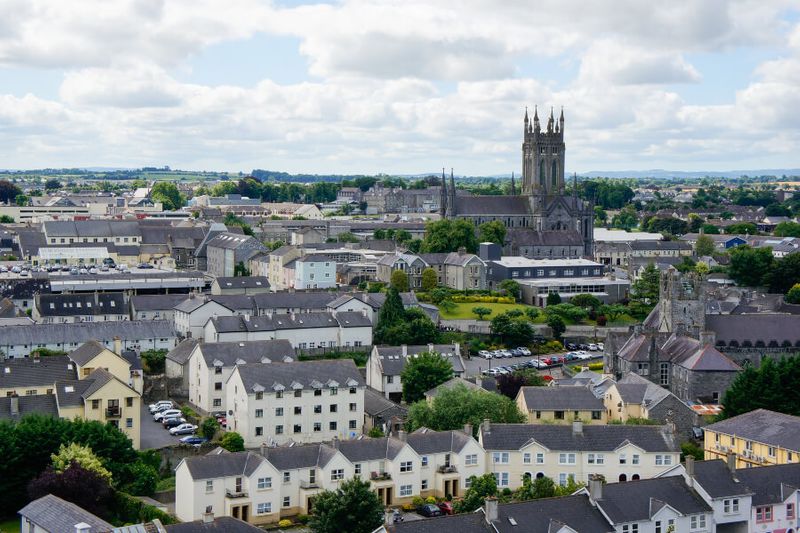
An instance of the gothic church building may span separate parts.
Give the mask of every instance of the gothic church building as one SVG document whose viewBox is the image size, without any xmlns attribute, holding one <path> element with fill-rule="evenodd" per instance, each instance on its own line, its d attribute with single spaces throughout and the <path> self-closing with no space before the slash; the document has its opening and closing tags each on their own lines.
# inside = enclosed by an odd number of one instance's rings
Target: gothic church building
<svg viewBox="0 0 800 533">
<path fill-rule="evenodd" d="M 520 255 L 535 259 L 593 257 L 593 230 L 594 212 L 592 203 L 578 198 L 575 192 L 571 195 L 565 194 L 564 170 L 565 166 L 564 118 L 563 109 L 558 121 L 554 120 L 552 108 L 545 130 L 541 128 L 537 109 L 531 121 L 526 110 L 524 120 L 524 138 L 522 146 L 522 181 L 521 194 L 516 194 L 512 177 L 512 195 L 457 196 L 452 174 L 449 185 L 443 175 L 441 193 L 441 215 L 447 218 L 466 218 L 476 225 L 495 220 L 501 221 L 507 229 L 504 253 L 511 255 Z"/>
</svg>

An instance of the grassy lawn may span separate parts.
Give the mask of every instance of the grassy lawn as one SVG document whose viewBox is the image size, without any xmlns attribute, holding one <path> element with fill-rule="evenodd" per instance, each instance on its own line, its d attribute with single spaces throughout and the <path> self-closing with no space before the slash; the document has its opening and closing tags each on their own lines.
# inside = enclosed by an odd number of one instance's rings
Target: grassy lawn
<svg viewBox="0 0 800 533">
<path fill-rule="evenodd" d="M 477 319 L 476 315 L 471 310 L 476 307 L 484 307 L 492 310 L 492 313 L 484 318 L 488 321 L 497 315 L 513 309 L 518 309 L 524 312 L 527 306 L 520 304 L 492 303 L 487 303 L 472 302 L 468 303 L 456 303 L 452 311 L 449 313 L 440 308 L 441 317 L 444 319 Z"/>
<path fill-rule="evenodd" d="M 0 533 L 20 533 L 20 520 L 18 517 L 16 518 L 0 521 Z"/>
</svg>

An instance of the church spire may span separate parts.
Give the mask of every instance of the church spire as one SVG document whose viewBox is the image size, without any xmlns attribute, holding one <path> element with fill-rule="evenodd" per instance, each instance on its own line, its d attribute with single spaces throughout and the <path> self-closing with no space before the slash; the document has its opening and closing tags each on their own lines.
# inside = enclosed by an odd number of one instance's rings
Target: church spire
<svg viewBox="0 0 800 533">
<path fill-rule="evenodd" d="M 533 128 L 536 133 L 540 130 L 540 124 L 538 114 L 538 106 L 539 105 L 535 106 L 535 111 L 533 121 Z"/>
<path fill-rule="evenodd" d="M 552 133 L 554 129 L 554 120 L 553 109 L 551 105 L 551 112 L 548 120 L 547 127 L 547 131 L 548 133 Z"/>
</svg>

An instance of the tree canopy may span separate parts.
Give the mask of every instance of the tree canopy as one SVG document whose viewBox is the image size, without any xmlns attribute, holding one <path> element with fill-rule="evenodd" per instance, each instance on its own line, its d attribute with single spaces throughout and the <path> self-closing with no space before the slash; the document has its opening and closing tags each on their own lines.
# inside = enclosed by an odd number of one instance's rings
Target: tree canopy
<svg viewBox="0 0 800 533">
<path fill-rule="evenodd" d="M 500 375 L 497 380 L 497 387 L 499 392 L 511 399 L 515 400 L 520 388 L 524 386 L 543 386 L 547 384 L 542 376 L 532 369 L 525 369 L 523 370 L 518 370 L 512 373 Z"/>
<path fill-rule="evenodd" d="M 470 253 L 476 253 L 478 242 L 475 233 L 475 228 L 473 224 L 467 220 L 463 219 L 444 219 L 426 224 L 426 233 L 421 245 L 421 251 L 425 253 L 435 253 L 454 252 L 463 247 Z"/>
<path fill-rule="evenodd" d="M 493 335 L 497 336 L 502 343 L 508 346 L 518 346 L 528 344 L 533 336 L 533 329 L 530 322 L 526 317 L 520 316 L 514 316 L 506 312 L 493 317 L 490 324 L 490 330 Z"/>
<path fill-rule="evenodd" d="M 409 282 L 408 275 L 405 271 L 397 269 L 391 272 L 391 286 L 399 292 L 407 292 L 409 289 Z"/>
<path fill-rule="evenodd" d="M 438 284 L 438 275 L 435 269 L 428 267 L 423 270 L 421 276 L 421 286 L 422 290 L 427 292 L 432 290 L 436 288 Z"/>
<path fill-rule="evenodd" d="M 384 517 L 384 510 L 383 505 L 375 492 L 370 489 L 370 482 L 354 478 L 341 483 L 337 490 L 326 490 L 316 495 L 314 501 L 313 512 L 310 519 L 309 526 L 314 533 L 338 533 L 342 532 L 365 533 L 371 533 L 383 523 Z"/>
<path fill-rule="evenodd" d="M 716 250 L 715 244 L 712 238 L 704 234 L 699 236 L 695 244 L 695 251 L 697 256 L 712 256 Z"/>
<path fill-rule="evenodd" d="M 373 334 L 374 344 L 381 344 L 397 345 L 406 344 L 423 344 L 434 342 L 439 335 L 436 326 L 426 314 L 419 308 L 404 309 L 399 293 L 393 286 L 388 289 L 386 299 L 379 313 Z"/>
<path fill-rule="evenodd" d="M 448 359 L 435 352 L 424 352 L 408 358 L 401 375 L 403 398 L 409 404 L 423 399 L 425 392 L 447 381 L 453 377 L 453 367 Z"/>
<path fill-rule="evenodd" d="M 152 187 L 150 195 L 151 199 L 155 202 L 162 202 L 164 210 L 175 210 L 179 209 L 185 205 L 185 199 L 174 183 L 166 181 L 162 181 L 157 183 Z"/>
<path fill-rule="evenodd" d="M 478 229 L 480 242 L 490 242 L 502 245 L 504 244 L 506 233 L 505 225 L 500 221 L 495 220 L 493 221 L 489 221 L 479 225 Z"/>
<path fill-rule="evenodd" d="M 722 404 L 726 407 L 720 417 L 728 418 L 757 409 L 762 408 L 796 416 L 800 416 L 800 387 L 797 386 L 800 381 L 800 357 L 783 357 L 777 362 L 766 356 L 758 368 L 748 365 L 740 372 L 724 395 Z"/>
<path fill-rule="evenodd" d="M 728 271 L 731 278 L 739 285 L 754 287 L 762 285 L 765 280 L 765 274 L 770 272 L 775 261 L 770 247 L 753 248 L 748 245 L 741 245 L 732 249 L 730 253 L 730 265 Z"/>
</svg>

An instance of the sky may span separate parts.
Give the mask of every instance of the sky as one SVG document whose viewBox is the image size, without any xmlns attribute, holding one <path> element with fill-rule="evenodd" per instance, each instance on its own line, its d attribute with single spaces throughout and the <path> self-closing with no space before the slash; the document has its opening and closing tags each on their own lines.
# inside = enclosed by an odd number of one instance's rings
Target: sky
<svg viewBox="0 0 800 533">
<path fill-rule="evenodd" d="M 538 105 L 540 116 L 565 109 L 566 171 L 671 169 L 695 171 L 800 167 L 800 0 L 591 0 L 342 0 L 331 4 L 282 0 L 0 0 L 0 169 L 164 166 L 191 170 L 248 171 L 257 168 L 299 173 L 375 174 L 420 174 L 453 167 L 459 176 L 520 173 L 523 114 Z"/>
</svg>

